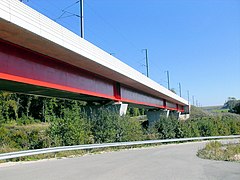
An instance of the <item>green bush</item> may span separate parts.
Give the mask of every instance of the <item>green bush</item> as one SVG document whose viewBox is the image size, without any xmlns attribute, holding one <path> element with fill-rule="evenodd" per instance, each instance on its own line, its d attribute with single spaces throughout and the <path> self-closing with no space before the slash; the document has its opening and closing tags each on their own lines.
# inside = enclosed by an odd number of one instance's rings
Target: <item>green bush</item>
<svg viewBox="0 0 240 180">
<path fill-rule="evenodd" d="M 76 109 L 72 110 L 66 109 L 64 112 L 63 118 L 57 118 L 53 117 L 53 119 L 51 119 L 50 127 L 48 132 L 52 142 L 52 146 L 66 146 L 80 144 L 85 144 L 92 143 L 93 139 L 91 130 L 91 126 L 89 122 L 86 118 L 85 116 L 80 114 L 80 109 Z"/>
<path fill-rule="evenodd" d="M 23 149 L 34 149 L 48 147 L 49 145 L 49 139 L 47 135 L 46 130 L 48 127 L 47 125 L 38 124 L 26 125 L 22 126 L 21 124 L 20 126 L 15 123 L 16 124 L 7 124 L 3 126 L 0 127 L 0 146 L 3 147 L 16 148 L 20 150 Z"/>
<path fill-rule="evenodd" d="M 233 111 L 235 113 L 240 114 L 240 99 L 239 102 L 234 106 Z"/>
<path fill-rule="evenodd" d="M 16 121 L 18 125 L 27 125 L 35 123 L 39 123 L 42 121 L 38 120 L 34 119 L 34 118 L 29 116 L 28 118 L 26 115 L 23 115 L 23 116 L 17 119 Z"/>
<path fill-rule="evenodd" d="M 134 120 L 127 116 L 121 117 L 116 113 L 113 112 L 109 110 L 99 109 L 98 113 L 93 114 L 91 118 L 92 126 L 92 130 L 94 137 L 95 143 L 112 142 L 128 141 L 141 140 L 143 137 L 143 132 L 140 123 Z"/>
<path fill-rule="evenodd" d="M 197 137 L 204 136 L 202 137 L 211 136 L 225 136 L 233 134 L 240 134 L 240 121 L 232 116 L 228 114 L 224 114 L 221 116 L 210 116 L 206 117 L 192 118 L 188 120 L 179 122 L 176 118 L 172 117 L 168 118 L 162 118 L 158 121 L 155 122 L 154 126 L 153 126 L 149 128 L 147 138 L 154 139 L 158 138 L 163 139 L 173 138 L 190 137 Z"/>
<path fill-rule="evenodd" d="M 198 123 L 195 121 L 187 120 L 189 121 L 186 121 L 180 122 L 180 128 L 181 128 L 183 133 L 183 137 L 199 137 L 200 135 L 200 133 L 198 127 Z"/>
<path fill-rule="evenodd" d="M 6 128 L 2 126 L 1 128 L 0 126 L 0 147 L 4 147 L 9 145 L 8 144 L 11 142 L 11 138 L 9 136 L 10 132 L 9 134 L 9 129 Z"/>
<path fill-rule="evenodd" d="M 167 117 L 163 117 L 158 121 L 156 121 L 153 126 L 153 128 L 155 128 L 158 135 L 158 138 L 162 139 L 179 138 L 183 136 L 183 133 L 178 120 L 176 118 L 172 117 L 166 118 Z"/>
<path fill-rule="evenodd" d="M 120 123 L 119 127 L 121 127 L 121 133 L 118 133 L 119 135 L 118 139 L 115 140 L 119 141 L 132 141 L 143 140 L 144 138 L 143 131 L 140 122 L 137 121 L 126 116 L 120 118 Z"/>
</svg>

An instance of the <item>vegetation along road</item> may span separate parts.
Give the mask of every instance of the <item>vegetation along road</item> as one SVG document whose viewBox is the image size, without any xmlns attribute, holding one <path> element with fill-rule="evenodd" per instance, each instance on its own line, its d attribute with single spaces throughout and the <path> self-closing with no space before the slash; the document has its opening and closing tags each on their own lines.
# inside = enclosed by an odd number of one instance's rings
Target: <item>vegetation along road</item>
<svg viewBox="0 0 240 180">
<path fill-rule="evenodd" d="M 19 163 L 11 165 L 7 164 L 2 164 L 0 167 L 0 179 L 10 180 L 17 179 L 28 180 L 33 179 L 38 180 L 57 179 L 55 180 L 64 179 L 100 179 L 104 180 L 109 179 L 182 179 L 233 179 L 240 180 L 240 163 L 234 162 L 229 162 L 201 159 L 196 156 L 197 151 L 204 146 L 207 142 L 193 142 L 191 143 L 175 144 L 146 148 L 120 151 L 100 154 L 89 155 L 76 158 L 72 158 L 53 160 L 48 160 L 26 163 Z"/>
</svg>

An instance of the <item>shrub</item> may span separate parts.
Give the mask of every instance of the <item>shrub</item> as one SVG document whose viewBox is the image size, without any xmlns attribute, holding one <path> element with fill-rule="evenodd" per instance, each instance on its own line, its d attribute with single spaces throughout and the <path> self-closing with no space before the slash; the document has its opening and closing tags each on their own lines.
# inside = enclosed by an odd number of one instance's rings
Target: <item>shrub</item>
<svg viewBox="0 0 240 180">
<path fill-rule="evenodd" d="M 176 118 L 172 117 L 167 118 L 165 117 L 161 117 L 159 121 L 155 122 L 155 125 L 154 123 L 153 128 L 155 128 L 157 133 L 158 133 L 158 137 L 161 139 L 167 139 L 171 138 L 182 137 L 183 135 L 182 129 L 180 127 L 179 122 Z"/>
<path fill-rule="evenodd" d="M 235 113 L 240 114 L 240 101 L 234 106 L 233 111 Z"/>
<path fill-rule="evenodd" d="M 180 122 L 180 125 L 183 133 L 183 137 L 199 137 L 200 135 L 200 133 L 198 127 L 198 123 L 195 121 L 187 120 L 189 121 L 186 121 Z"/>
<path fill-rule="evenodd" d="M 175 138 L 187 137 L 212 136 L 224 136 L 232 134 L 240 134 L 240 121 L 237 119 L 231 116 L 227 115 L 224 115 L 220 116 L 210 116 L 206 117 L 192 118 L 186 121 L 182 121 L 180 122 L 174 118 L 173 117 L 169 118 L 162 118 L 154 124 L 154 126 L 149 128 L 147 137 L 148 139 L 150 138 L 154 139 L 158 138 L 162 139 Z"/>
<path fill-rule="evenodd" d="M 115 113 L 110 110 L 104 109 L 99 109 L 99 111 L 94 113 L 91 118 L 92 126 L 92 130 L 94 137 L 95 142 L 99 143 L 108 142 L 133 141 L 136 140 L 141 140 L 143 137 L 143 132 L 140 123 L 133 119 L 127 116 L 120 117 L 118 113 Z"/>
<path fill-rule="evenodd" d="M 54 146 L 66 146 L 80 144 L 85 144 L 92 143 L 93 141 L 91 130 L 91 126 L 89 122 L 84 115 L 81 115 L 79 109 L 75 109 L 73 110 L 66 109 L 64 112 L 63 118 L 57 118 L 53 117 L 53 119 L 51 119 L 50 127 L 48 132 L 52 142 L 53 147 Z"/>
<path fill-rule="evenodd" d="M 144 136 L 143 135 L 143 131 L 140 122 L 137 121 L 126 116 L 124 117 L 120 117 L 119 126 L 122 132 L 121 131 L 121 136 L 119 133 L 119 138 L 115 140 L 120 141 L 132 141 L 143 140 Z"/>
<path fill-rule="evenodd" d="M 20 150 L 23 149 L 32 149 L 48 147 L 49 146 L 47 132 L 46 134 L 46 130 L 49 126 L 41 124 L 36 124 L 20 126 L 16 124 L 7 124 L 1 127 L 0 128 L 0 146 L 3 147 L 15 148 Z"/>
</svg>

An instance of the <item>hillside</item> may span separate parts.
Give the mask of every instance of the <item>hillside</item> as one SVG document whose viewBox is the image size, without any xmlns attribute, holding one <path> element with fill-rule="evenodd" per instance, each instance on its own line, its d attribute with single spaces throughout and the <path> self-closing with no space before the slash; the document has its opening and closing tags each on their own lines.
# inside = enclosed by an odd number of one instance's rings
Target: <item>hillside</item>
<svg viewBox="0 0 240 180">
<path fill-rule="evenodd" d="M 192 118 L 196 118 L 201 117 L 208 116 L 211 114 L 209 112 L 204 110 L 201 108 L 195 106 L 191 106 L 190 113 L 190 117 Z"/>
<path fill-rule="evenodd" d="M 201 107 L 201 109 L 207 112 L 212 113 L 225 113 L 229 111 L 229 109 L 227 108 L 225 108 L 221 105 L 217 106 L 209 106 Z"/>
</svg>

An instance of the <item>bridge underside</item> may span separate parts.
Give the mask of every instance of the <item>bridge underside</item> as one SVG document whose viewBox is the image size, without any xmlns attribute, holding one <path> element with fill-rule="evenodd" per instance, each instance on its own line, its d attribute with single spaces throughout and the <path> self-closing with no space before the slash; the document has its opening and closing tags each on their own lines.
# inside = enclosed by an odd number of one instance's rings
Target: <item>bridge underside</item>
<svg viewBox="0 0 240 180">
<path fill-rule="evenodd" d="M 100 102 L 109 101 L 108 99 L 92 96 L 82 94 L 78 94 L 60 90 L 48 88 L 22 83 L 17 82 L 13 81 L 4 80 L 0 80 L 0 89 L 6 91 L 14 92 L 32 95 L 37 95 L 49 97 L 56 97 L 69 99 L 73 99 L 80 100 L 88 102 L 89 101 L 96 102 Z"/>
<path fill-rule="evenodd" d="M 0 40 L 0 89 L 8 91 L 39 95 L 72 99 L 76 99 L 85 101 L 106 103 L 110 101 L 120 102 L 125 102 L 133 105 L 151 108 L 157 108 L 181 111 L 184 111 L 183 106 L 178 104 L 167 101 L 159 97 L 156 97 L 143 93 L 136 89 L 131 88 L 125 85 L 98 75 L 76 67 L 55 59 L 32 51 L 4 41 Z"/>
</svg>

